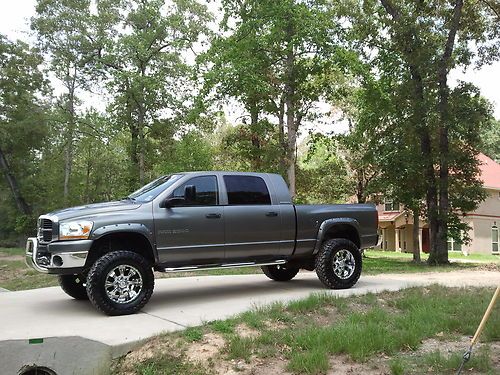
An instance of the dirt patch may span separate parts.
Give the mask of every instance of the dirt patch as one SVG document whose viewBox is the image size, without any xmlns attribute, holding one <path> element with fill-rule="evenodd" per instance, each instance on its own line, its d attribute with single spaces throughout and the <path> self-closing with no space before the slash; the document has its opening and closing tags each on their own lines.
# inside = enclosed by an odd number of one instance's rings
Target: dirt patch
<svg viewBox="0 0 500 375">
<path fill-rule="evenodd" d="M 192 343 L 189 345 L 186 351 L 186 356 L 190 361 L 195 362 L 199 362 L 205 364 L 207 364 L 209 360 L 217 356 L 222 348 L 224 347 L 225 341 L 223 337 L 217 334 L 213 333 L 208 333 L 203 336 L 201 341 Z"/>
<path fill-rule="evenodd" d="M 260 334 L 261 333 L 257 330 L 249 327 L 245 324 L 243 323 L 235 327 L 235 330 L 238 335 L 243 338 L 255 338 L 259 336 Z"/>
<path fill-rule="evenodd" d="M 285 323 L 279 321 L 273 320 L 265 320 L 263 323 L 266 327 L 267 328 L 271 330 L 279 330 L 284 329 L 288 327 Z"/>
<path fill-rule="evenodd" d="M 455 353 L 459 352 L 460 353 L 465 352 L 470 345 L 471 338 L 466 336 L 461 336 L 452 341 L 439 339 L 439 333 L 437 338 L 433 338 L 427 339 L 423 341 L 421 346 L 416 352 L 416 354 L 426 354 L 431 352 L 440 351 L 444 355 L 448 356 Z M 495 342 L 485 343 L 480 342 L 475 345 L 473 351 L 477 352 L 480 349 L 485 346 L 489 346 L 491 353 L 500 353 L 500 342 L 496 341 Z M 500 358 L 498 358 L 499 363 L 500 362 Z"/>
<path fill-rule="evenodd" d="M 18 255 L 7 255 L 0 252 L 0 262 L 5 261 L 22 261 L 24 260 L 24 256 Z"/>
<path fill-rule="evenodd" d="M 312 318 L 316 325 L 321 326 L 326 326 L 334 324 L 338 322 L 341 317 L 341 316 L 336 308 L 332 306 L 326 306 L 321 309 L 317 314 L 312 315 Z"/>
<path fill-rule="evenodd" d="M 326 373 L 329 375 L 351 375 L 355 374 L 374 375 L 390 374 L 391 373 L 386 364 L 386 360 L 382 359 L 372 359 L 365 363 L 361 363 L 353 362 L 348 356 L 344 355 L 335 355 L 330 358 L 330 370 Z"/>
<path fill-rule="evenodd" d="M 271 374 L 292 375 L 285 370 L 286 362 L 283 358 L 269 359 L 262 359 L 252 356 L 249 362 L 238 360 L 224 361 L 218 362 L 215 366 L 215 373 L 218 375 L 267 375 Z"/>
<path fill-rule="evenodd" d="M 488 264 L 484 264 L 477 267 L 476 269 L 479 271 L 490 271 L 499 272 L 500 270 L 500 266 L 499 264 L 489 263 Z"/>
<path fill-rule="evenodd" d="M 119 364 L 120 374 L 127 375 L 136 373 L 134 369 L 136 364 L 145 361 L 161 354 L 180 355 L 179 349 L 177 348 L 176 344 L 178 340 L 172 341 L 167 341 L 163 338 L 159 337 L 155 337 L 147 342 L 138 349 L 130 352 L 122 358 Z"/>
</svg>

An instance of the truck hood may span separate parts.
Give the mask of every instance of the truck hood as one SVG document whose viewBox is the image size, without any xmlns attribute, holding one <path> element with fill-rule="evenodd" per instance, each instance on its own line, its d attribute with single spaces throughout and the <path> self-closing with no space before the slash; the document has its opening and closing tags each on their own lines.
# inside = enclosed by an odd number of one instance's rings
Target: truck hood
<svg viewBox="0 0 500 375">
<path fill-rule="evenodd" d="M 59 221 L 64 220 L 80 217 L 86 217 L 104 213 L 113 212 L 132 210 L 139 208 L 142 204 L 133 202 L 128 200 L 123 200 L 121 201 L 116 201 L 92 204 L 62 209 L 60 210 L 54 211 L 48 214 L 52 216 L 54 215 L 58 217 Z"/>
</svg>

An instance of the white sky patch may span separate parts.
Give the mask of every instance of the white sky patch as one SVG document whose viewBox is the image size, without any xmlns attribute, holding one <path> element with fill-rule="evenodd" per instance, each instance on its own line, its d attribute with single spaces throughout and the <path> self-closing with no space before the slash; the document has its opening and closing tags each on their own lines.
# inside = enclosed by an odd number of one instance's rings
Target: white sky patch
<svg viewBox="0 0 500 375">
<path fill-rule="evenodd" d="M 29 21 L 35 14 L 35 8 L 36 0 L 25 0 L 7 1 L 3 0 L 0 15 L 0 33 L 12 40 L 20 39 L 31 44 L 35 41 L 30 32 Z M 472 68 L 467 69 L 465 73 L 460 70 L 455 70 L 450 73 L 450 82 L 453 86 L 458 80 L 471 82 L 480 88 L 482 95 L 490 100 L 494 106 L 494 116 L 500 120 L 500 61 L 476 71 Z M 339 121 L 339 117 L 334 114 L 329 116 L 330 106 L 325 103 L 319 103 L 317 111 L 324 114 L 319 121 L 305 124 L 302 130 L 301 138 L 305 136 L 312 130 L 328 133 L 333 132 L 338 133 L 347 131 L 347 125 L 345 121 Z M 80 93 L 80 98 L 84 103 L 85 108 L 93 107 L 101 111 L 105 110 L 109 97 L 101 93 L 86 93 Z M 230 106 L 224 106 L 224 110 L 230 123 L 241 122 L 241 117 L 244 113 L 232 100 Z M 208 1 L 207 5 L 218 19 L 221 15 L 219 1 Z M 62 85 L 52 75 L 51 80 L 56 96 L 62 92 Z"/>
</svg>

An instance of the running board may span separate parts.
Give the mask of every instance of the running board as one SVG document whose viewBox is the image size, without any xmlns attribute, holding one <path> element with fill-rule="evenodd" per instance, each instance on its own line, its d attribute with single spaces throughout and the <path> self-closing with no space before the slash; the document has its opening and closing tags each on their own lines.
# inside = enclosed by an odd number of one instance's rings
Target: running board
<svg viewBox="0 0 500 375">
<path fill-rule="evenodd" d="M 257 262 L 233 263 L 224 264 L 218 265 L 200 265 L 196 266 L 176 267 L 170 267 L 162 269 L 161 272 L 173 273 L 174 272 L 185 272 L 207 270 L 222 269 L 233 268 L 250 267 L 254 267 L 270 265 L 279 265 L 287 263 L 287 261 L 282 259 L 271 262 L 265 262 L 261 263 Z"/>
</svg>

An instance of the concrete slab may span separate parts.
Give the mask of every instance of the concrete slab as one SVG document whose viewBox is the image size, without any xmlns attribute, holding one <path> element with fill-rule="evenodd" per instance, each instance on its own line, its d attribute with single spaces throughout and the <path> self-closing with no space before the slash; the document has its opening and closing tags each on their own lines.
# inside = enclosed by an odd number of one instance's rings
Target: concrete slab
<svg viewBox="0 0 500 375">
<path fill-rule="evenodd" d="M 27 341 L 32 338 L 48 338 L 44 352 L 55 354 L 63 339 L 75 340 L 79 337 L 85 345 L 94 347 L 97 352 L 105 354 L 98 358 L 116 357 L 124 354 L 144 340 L 159 333 L 175 331 L 216 319 L 223 319 L 259 306 L 278 301 L 284 302 L 304 298 L 315 292 L 326 293 L 343 297 L 371 292 L 394 291 L 413 286 L 439 283 L 450 286 L 500 286 L 500 272 L 459 271 L 460 272 L 363 276 L 355 287 L 347 290 L 329 290 L 324 288 L 313 272 L 302 272 L 292 281 L 285 283 L 274 282 L 261 275 L 208 276 L 164 279 L 156 280 L 155 292 L 149 303 L 142 312 L 134 315 L 115 317 L 108 317 L 95 310 L 89 302 L 72 300 L 58 287 L 6 293 L 0 294 L 0 373 L 4 374 L 4 367 L 9 363 L 10 368 L 31 363 L 48 366 L 37 361 L 44 359 Z M 6 342 L 15 342 L 14 351 Z M 15 353 L 24 353 L 21 357 Z"/>
</svg>

